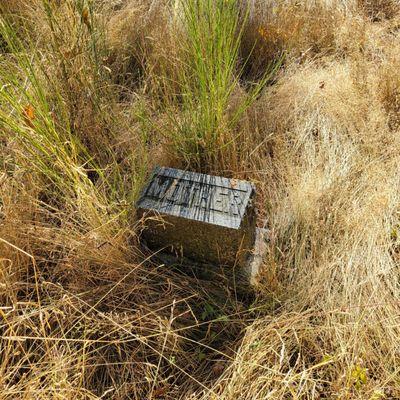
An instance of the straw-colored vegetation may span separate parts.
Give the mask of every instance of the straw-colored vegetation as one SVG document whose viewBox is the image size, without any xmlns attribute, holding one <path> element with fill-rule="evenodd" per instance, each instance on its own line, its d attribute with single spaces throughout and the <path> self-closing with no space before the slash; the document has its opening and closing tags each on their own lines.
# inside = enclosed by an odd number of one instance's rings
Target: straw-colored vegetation
<svg viewBox="0 0 400 400">
<path fill-rule="evenodd" d="M 267 399 L 400 399 L 400 174 L 400 6 L 397 0 L 309 0 L 302 1 L 168 0 L 2 0 L 0 22 L 0 399 L 150 399 L 256 400 Z M 138 238 L 142 222 L 136 220 L 133 204 L 150 169 L 157 164 L 252 180 L 257 184 L 260 223 L 266 219 L 272 234 L 258 287 L 253 291 L 239 291 L 218 264 L 209 272 L 168 267 L 141 246 Z"/>
</svg>

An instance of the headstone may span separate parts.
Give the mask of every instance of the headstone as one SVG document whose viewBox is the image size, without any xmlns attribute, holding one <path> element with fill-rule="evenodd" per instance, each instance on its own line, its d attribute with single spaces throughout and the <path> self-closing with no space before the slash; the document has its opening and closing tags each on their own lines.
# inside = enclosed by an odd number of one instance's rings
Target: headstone
<svg viewBox="0 0 400 400">
<path fill-rule="evenodd" d="M 145 187 L 136 205 L 139 217 L 144 217 L 145 225 L 143 236 L 150 248 L 170 250 L 180 255 L 197 260 L 223 264 L 246 266 L 249 260 L 256 238 L 256 215 L 253 203 L 255 189 L 253 184 L 246 181 L 208 175 L 162 167 L 156 167 L 148 183 Z"/>
</svg>

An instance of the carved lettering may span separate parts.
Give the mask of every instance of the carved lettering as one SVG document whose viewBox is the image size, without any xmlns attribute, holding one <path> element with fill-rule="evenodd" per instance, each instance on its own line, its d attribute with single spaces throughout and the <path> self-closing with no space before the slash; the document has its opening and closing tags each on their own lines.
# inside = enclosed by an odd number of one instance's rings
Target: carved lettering
<svg viewBox="0 0 400 400">
<path fill-rule="evenodd" d="M 224 178 L 209 177 L 200 179 L 195 179 L 201 174 L 185 173 L 183 171 L 168 169 L 161 169 L 164 173 L 155 174 L 144 193 L 143 202 L 146 198 L 150 201 L 154 201 L 154 208 L 160 207 L 160 211 L 168 211 L 178 213 L 182 212 L 189 216 L 191 212 L 198 217 L 203 214 L 205 219 L 209 218 L 211 213 L 224 215 L 228 218 L 241 218 L 243 215 L 244 200 L 248 198 L 250 191 L 231 184 L 232 180 Z M 175 174 L 170 171 L 180 171 Z"/>
</svg>

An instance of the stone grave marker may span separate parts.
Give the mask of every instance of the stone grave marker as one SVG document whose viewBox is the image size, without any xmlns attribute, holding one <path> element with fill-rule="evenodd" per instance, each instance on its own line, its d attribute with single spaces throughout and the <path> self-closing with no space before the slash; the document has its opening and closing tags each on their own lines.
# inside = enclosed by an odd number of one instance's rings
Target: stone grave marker
<svg viewBox="0 0 400 400">
<path fill-rule="evenodd" d="M 165 249 L 195 260 L 247 267 L 256 241 L 256 215 L 253 201 L 255 194 L 255 186 L 250 182 L 196 173 L 170 168 L 156 167 L 148 183 L 144 188 L 136 205 L 139 217 L 145 217 L 145 227 L 143 231 L 143 237 L 151 249 Z"/>
</svg>

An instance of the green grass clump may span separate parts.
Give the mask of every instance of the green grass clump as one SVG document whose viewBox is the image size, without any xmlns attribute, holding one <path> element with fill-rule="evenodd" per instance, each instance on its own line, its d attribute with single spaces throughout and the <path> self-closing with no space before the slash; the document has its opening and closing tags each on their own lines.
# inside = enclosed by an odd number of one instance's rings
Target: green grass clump
<svg viewBox="0 0 400 400">
<path fill-rule="evenodd" d="M 231 166 L 240 151 L 241 134 L 237 129 L 239 120 L 256 99 L 278 66 L 279 60 L 272 66 L 268 66 L 265 73 L 257 83 L 250 85 L 247 93 L 240 90 L 240 75 L 247 61 L 239 58 L 242 35 L 248 16 L 248 9 L 241 7 L 236 0 L 182 0 L 179 4 L 181 8 L 181 18 L 180 18 L 183 47 L 177 75 L 179 92 L 176 98 L 175 108 L 168 109 L 167 113 L 171 123 L 167 135 L 171 136 L 173 146 L 179 158 L 183 159 L 189 167 L 202 171 L 206 171 L 216 167 Z M 238 99 L 233 106 L 233 97 L 239 93 Z"/>
</svg>

